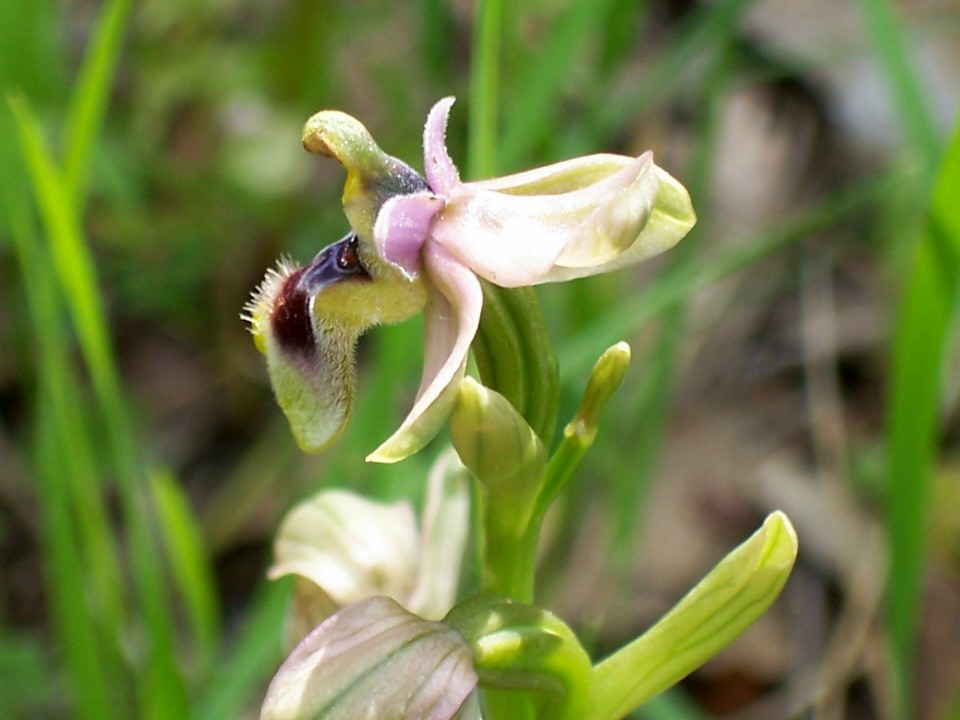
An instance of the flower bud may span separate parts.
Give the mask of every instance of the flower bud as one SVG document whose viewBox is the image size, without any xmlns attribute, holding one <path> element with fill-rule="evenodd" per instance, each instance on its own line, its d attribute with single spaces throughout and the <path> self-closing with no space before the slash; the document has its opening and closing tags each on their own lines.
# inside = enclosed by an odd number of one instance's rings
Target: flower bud
<svg viewBox="0 0 960 720">
<path fill-rule="evenodd" d="M 572 630 L 554 614 L 538 607 L 489 596 L 474 596 L 458 604 L 447 616 L 445 623 L 457 629 L 472 648 L 475 666 L 483 686 L 488 688 L 540 690 L 547 697 L 542 717 L 577 720 L 586 716 L 586 706 L 591 665 L 589 657 Z"/>
<path fill-rule="evenodd" d="M 454 446 L 464 464 L 490 494 L 509 495 L 511 502 L 499 497 L 497 507 L 508 506 L 519 527 L 525 527 L 538 492 L 546 462 L 545 448 L 537 435 L 512 405 L 501 395 L 483 386 L 468 376 L 460 385 L 460 391 L 450 416 L 450 431 Z"/>
<path fill-rule="evenodd" d="M 575 435 L 583 446 L 590 446 L 596 435 L 601 411 L 621 384 L 630 363 L 630 349 L 626 342 L 620 342 L 605 351 L 597 361 L 589 377 L 588 382 L 576 414 L 565 430 L 565 435 Z"/>
</svg>

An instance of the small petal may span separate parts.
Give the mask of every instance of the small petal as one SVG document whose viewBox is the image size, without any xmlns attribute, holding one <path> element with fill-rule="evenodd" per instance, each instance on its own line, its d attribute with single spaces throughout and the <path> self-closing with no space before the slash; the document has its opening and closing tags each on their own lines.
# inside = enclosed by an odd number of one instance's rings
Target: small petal
<svg viewBox="0 0 960 720">
<path fill-rule="evenodd" d="M 650 153 L 632 161 L 604 179 L 570 192 L 545 195 L 521 195 L 475 189 L 471 184 L 461 185 L 450 194 L 446 208 L 434 224 L 433 238 L 464 264 L 486 279 L 502 287 L 517 287 L 542 282 L 557 262 L 569 267 L 596 266 L 613 260 L 633 244 L 647 223 L 657 196 L 658 179 Z"/>
<path fill-rule="evenodd" d="M 557 195 L 572 192 L 601 181 L 632 163 L 636 158 L 617 154 L 601 153 L 561 161 L 553 164 L 508 175 L 469 183 L 471 187 L 480 190 L 490 190 L 513 195 L 529 196 L 536 195 Z"/>
<path fill-rule="evenodd" d="M 459 174 L 447 151 L 445 137 L 447 123 L 450 110 L 455 101 L 454 97 L 446 97 L 435 104 L 429 114 L 425 126 L 423 139 L 425 172 L 427 183 L 433 191 L 439 194 L 447 193 L 460 184 Z"/>
<path fill-rule="evenodd" d="M 261 711 L 261 720 L 353 720 L 359 718 L 376 718 L 380 720 L 452 720 L 476 688 L 477 676 L 473 669 L 471 649 L 456 631 L 445 625 L 420 619 L 386 598 L 371 598 L 344 608 L 310 633 L 285 661 L 269 686 Z"/>
<path fill-rule="evenodd" d="M 328 490 L 318 493 L 289 512 L 282 522 L 274 544 L 275 562 L 267 574 L 272 580 L 291 573 L 310 580 L 341 607 L 375 595 L 384 595 L 404 602 L 415 584 L 418 565 L 419 537 L 413 511 L 408 503 L 385 504 L 372 501 L 345 491 Z"/>
<path fill-rule="evenodd" d="M 425 311 L 425 362 L 419 391 L 412 409 L 397 431 L 366 459 L 370 462 L 397 462 L 420 450 L 437 434 L 448 417 L 459 390 L 459 382 L 464 376 L 469 349 L 478 328 L 482 306 L 482 290 L 477 277 L 434 242 L 425 246 L 423 259 L 429 280 L 430 293 Z"/>
<path fill-rule="evenodd" d="M 443 208 L 445 203 L 443 199 L 429 192 L 422 192 L 409 195 L 393 197 L 384 204 L 378 215 L 374 228 L 374 241 L 380 256 L 400 269 L 404 276 L 410 279 L 417 277 L 420 271 L 422 248 L 428 238 L 434 219 Z"/>
</svg>

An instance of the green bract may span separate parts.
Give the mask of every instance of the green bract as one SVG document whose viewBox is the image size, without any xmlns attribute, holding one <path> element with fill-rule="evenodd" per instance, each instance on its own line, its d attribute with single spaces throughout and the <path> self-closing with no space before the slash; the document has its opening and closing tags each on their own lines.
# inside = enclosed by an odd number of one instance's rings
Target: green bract
<svg viewBox="0 0 960 720">
<path fill-rule="evenodd" d="M 592 672 L 590 712 L 584 720 L 617 720 L 680 680 L 722 650 L 765 612 L 781 591 L 794 565 L 798 548 L 796 534 L 788 518 L 782 512 L 773 512 L 757 532 L 725 558 L 671 610 L 643 635 L 596 666 Z"/>
</svg>

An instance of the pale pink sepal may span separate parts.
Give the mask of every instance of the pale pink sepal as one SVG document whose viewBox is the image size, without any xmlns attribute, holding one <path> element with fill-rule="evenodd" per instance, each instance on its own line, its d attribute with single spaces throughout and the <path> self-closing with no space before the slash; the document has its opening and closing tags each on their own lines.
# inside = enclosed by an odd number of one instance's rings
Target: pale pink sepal
<svg viewBox="0 0 960 720">
<path fill-rule="evenodd" d="M 458 633 L 448 626 L 422 619 L 408 612 L 388 598 L 374 597 L 348 606 L 329 618 L 303 639 L 283 664 L 269 686 L 261 711 L 261 720 L 354 720 L 358 718 L 377 718 L 381 720 L 452 720 L 475 689 L 478 679 L 472 664 L 472 650 Z"/>
<path fill-rule="evenodd" d="M 527 195 L 475 189 L 472 184 L 460 185 L 448 195 L 446 207 L 434 223 L 431 238 L 477 274 L 502 287 L 521 287 L 543 282 L 551 269 L 558 264 L 568 267 L 595 267 L 608 262 L 631 246 L 646 225 L 657 196 L 658 181 L 651 155 L 647 153 L 631 161 L 605 178 L 572 191 L 555 194 Z"/>
<path fill-rule="evenodd" d="M 471 270 L 461 264 L 436 243 L 428 243 L 424 248 L 423 260 L 428 278 L 428 299 L 425 311 L 425 358 L 421 384 L 413 407 L 397 431 L 366 459 L 370 462 L 392 463 L 401 460 L 418 451 L 437 434 L 447 419 L 459 389 L 459 382 L 464 376 L 470 345 L 478 329 L 482 307 L 482 290 L 478 279 Z"/>
<path fill-rule="evenodd" d="M 412 590 L 419 562 L 419 532 L 413 510 L 407 501 L 390 504 L 375 502 L 346 491 L 326 490 L 299 504 L 285 516 L 274 541 L 275 563 L 268 569 L 268 578 L 274 579 L 290 574 L 298 575 L 311 581 L 341 607 L 373 595 L 382 595 L 400 599 L 406 598 Z"/>
</svg>

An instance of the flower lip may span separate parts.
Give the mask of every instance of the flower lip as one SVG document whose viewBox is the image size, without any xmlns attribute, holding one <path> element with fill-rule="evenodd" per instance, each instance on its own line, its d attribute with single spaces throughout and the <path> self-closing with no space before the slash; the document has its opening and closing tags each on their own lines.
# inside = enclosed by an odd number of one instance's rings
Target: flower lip
<svg viewBox="0 0 960 720">
<path fill-rule="evenodd" d="M 298 269 L 284 278 L 270 314 L 270 321 L 275 336 L 280 346 L 286 351 L 308 360 L 315 350 L 315 341 L 309 309 L 309 296 L 302 286 L 301 280 L 305 272 L 305 269 Z"/>
<path fill-rule="evenodd" d="M 316 347 L 316 339 L 311 316 L 311 298 L 328 286 L 346 280 L 369 281 L 370 276 L 360 259 L 359 250 L 359 241 L 355 233 L 351 232 L 343 238 L 325 248 L 305 267 L 296 269 L 283 276 L 270 311 L 270 321 L 273 332 L 280 346 L 288 353 L 308 361 L 313 358 Z"/>
<path fill-rule="evenodd" d="M 360 280 L 369 280 L 370 276 L 360 259 L 358 238 L 355 232 L 350 232 L 340 240 L 321 250 L 305 269 L 298 283 L 301 289 L 311 295 L 336 282 L 353 278 Z"/>
</svg>

